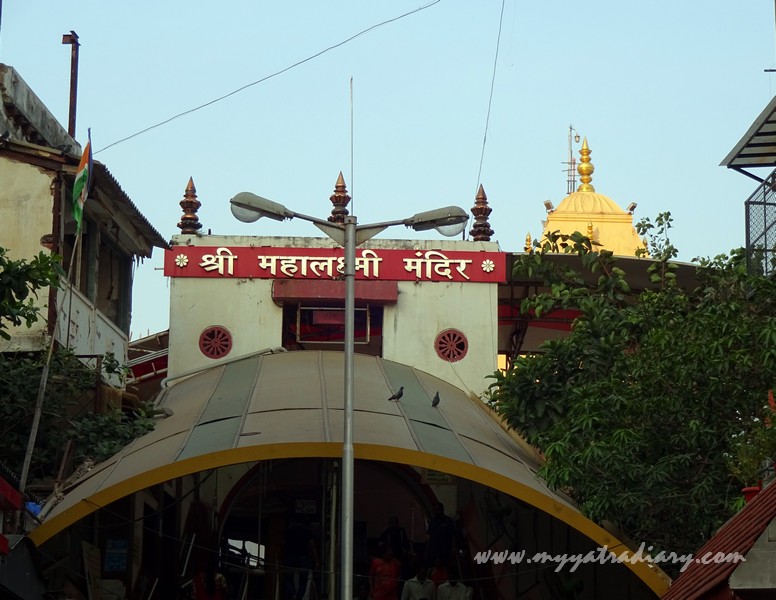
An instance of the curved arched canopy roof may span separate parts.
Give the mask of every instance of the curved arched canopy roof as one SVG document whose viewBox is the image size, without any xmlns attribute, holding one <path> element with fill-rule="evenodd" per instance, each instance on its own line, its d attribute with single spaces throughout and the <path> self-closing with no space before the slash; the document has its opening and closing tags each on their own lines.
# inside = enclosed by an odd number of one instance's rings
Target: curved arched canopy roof
<svg viewBox="0 0 776 600">
<path fill-rule="evenodd" d="M 38 545 L 98 508 L 160 482 L 219 466 L 279 458 L 342 456 L 344 359 L 343 352 L 300 351 L 255 355 L 216 366 L 184 379 L 163 392 L 157 404 L 173 413 L 157 422 L 156 428 L 80 478 L 29 536 Z M 563 521 L 602 546 L 625 548 L 614 536 L 581 515 L 568 500 L 550 490 L 536 477 L 537 457 L 518 437 L 509 434 L 480 400 L 445 381 L 412 367 L 373 356 L 355 355 L 354 458 L 378 460 L 435 469 L 490 486 L 534 506 Z M 628 566 L 658 595 L 667 589 L 667 582 L 643 562 Z M 400 402 L 388 401 L 389 396 L 402 385 L 405 389 Z M 436 391 L 442 400 L 436 409 L 430 405 Z"/>
</svg>

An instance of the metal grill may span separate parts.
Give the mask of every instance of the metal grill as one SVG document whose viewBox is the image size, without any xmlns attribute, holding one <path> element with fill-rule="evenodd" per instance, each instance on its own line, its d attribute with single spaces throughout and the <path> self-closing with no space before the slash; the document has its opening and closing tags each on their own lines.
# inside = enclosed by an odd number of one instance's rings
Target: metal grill
<svg viewBox="0 0 776 600">
<path fill-rule="evenodd" d="M 776 170 L 774 170 L 745 202 L 746 219 L 747 229 L 746 234 L 747 266 L 750 273 L 769 275 L 776 272 Z"/>
</svg>

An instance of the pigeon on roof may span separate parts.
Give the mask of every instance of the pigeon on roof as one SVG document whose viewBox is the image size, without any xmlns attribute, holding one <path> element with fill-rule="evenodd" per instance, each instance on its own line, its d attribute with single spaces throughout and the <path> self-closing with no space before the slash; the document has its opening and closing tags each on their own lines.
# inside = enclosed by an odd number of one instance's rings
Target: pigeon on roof
<svg viewBox="0 0 776 600">
<path fill-rule="evenodd" d="M 392 401 L 394 400 L 399 401 L 403 395 L 404 390 L 404 386 L 400 386 L 399 390 L 396 392 L 391 396 L 390 396 L 388 400 Z"/>
</svg>

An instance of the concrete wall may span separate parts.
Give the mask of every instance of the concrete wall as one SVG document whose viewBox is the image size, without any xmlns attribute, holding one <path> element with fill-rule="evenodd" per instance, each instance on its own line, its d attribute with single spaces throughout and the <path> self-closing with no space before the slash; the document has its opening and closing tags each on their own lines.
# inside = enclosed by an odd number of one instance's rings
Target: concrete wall
<svg viewBox="0 0 776 600">
<path fill-rule="evenodd" d="M 384 306 L 382 357 L 421 369 L 446 380 L 461 388 L 480 394 L 490 383 L 485 377 L 497 369 L 497 288 L 496 284 L 401 281 L 397 305 Z M 217 360 L 205 357 L 199 349 L 199 336 L 205 328 L 215 325 L 223 326 L 232 334 L 233 348 L 225 360 L 282 344 L 282 308 L 272 301 L 272 279 L 172 278 L 170 289 L 170 348 L 168 377 L 217 364 Z M 177 236 L 173 242 L 179 245 L 212 246 L 335 247 L 334 243 L 324 238 L 299 238 L 283 237 L 259 238 L 240 236 Z M 468 251 L 498 251 L 496 243 L 485 243 L 437 240 L 371 240 L 362 247 L 376 249 L 428 249 Z M 439 332 L 449 328 L 459 329 L 468 339 L 468 352 L 462 360 L 452 363 L 439 358 L 433 346 Z"/>
<path fill-rule="evenodd" d="M 273 303 L 271 292 L 272 280 L 233 280 L 173 278 L 170 287 L 170 328 L 168 378 L 184 372 L 213 365 L 218 361 L 205 357 L 199 349 L 199 338 L 204 329 L 211 326 L 225 327 L 232 335 L 233 347 L 227 359 L 249 354 L 258 350 L 281 345 L 282 308 Z"/>
<path fill-rule="evenodd" d="M 52 186 L 55 174 L 28 164 L 9 160 L 0 160 L 0 206 L 2 210 L 0 221 L 0 246 L 8 250 L 8 256 L 14 260 L 24 259 L 29 260 L 41 251 L 46 251 L 40 244 L 41 236 L 52 233 Z M 19 351 L 38 350 L 44 347 L 48 298 L 48 289 L 39 290 L 35 303 L 41 310 L 42 318 L 30 328 L 23 326 L 13 331 L 14 338 L 10 341 L 0 340 L 0 351 Z"/>
<path fill-rule="evenodd" d="M 11 105 L 15 108 L 12 113 L 4 108 L 0 108 L 0 132 L 8 131 L 13 138 L 24 140 L 35 144 L 46 145 L 52 148 L 63 148 L 74 154 L 80 154 L 82 151 L 79 145 L 68 135 L 67 131 L 58 121 L 22 78 L 16 70 L 6 64 L 0 64 L 0 105 Z"/>
<path fill-rule="evenodd" d="M 497 369 L 496 309 L 496 286 L 489 284 L 429 282 L 399 282 L 399 301 L 397 305 L 385 307 L 383 335 L 383 358 L 407 364 L 446 380 L 458 387 L 479 394 L 490 384 L 483 378 Z M 468 340 L 468 350 L 464 358 L 456 362 L 449 362 L 437 355 L 434 344 L 438 333 L 451 328 L 458 329 Z"/>
<path fill-rule="evenodd" d="M 497 337 L 497 284 L 399 281 L 399 302 L 394 306 L 385 306 L 383 330 L 383 358 L 410 365 L 446 380 L 458 387 L 481 395 L 491 381 L 484 379 L 497 369 L 498 342 Z M 371 248 L 384 248 L 453 251 L 499 251 L 496 243 L 436 240 L 372 240 L 363 246 Z M 440 332 L 450 328 L 457 329 L 467 337 L 468 351 L 464 358 L 456 362 L 449 362 L 439 357 L 434 348 L 435 339 Z"/>
<path fill-rule="evenodd" d="M 115 324 L 102 313 L 79 291 L 64 281 L 62 286 L 57 292 L 57 303 L 59 310 L 54 337 L 74 352 L 77 356 L 104 355 L 111 352 L 122 366 L 127 363 L 127 355 L 128 337 Z M 123 387 L 123 382 L 115 375 L 104 375 L 105 380 L 115 387 Z M 96 365 L 94 360 L 83 358 L 83 360 L 92 366 Z"/>
</svg>

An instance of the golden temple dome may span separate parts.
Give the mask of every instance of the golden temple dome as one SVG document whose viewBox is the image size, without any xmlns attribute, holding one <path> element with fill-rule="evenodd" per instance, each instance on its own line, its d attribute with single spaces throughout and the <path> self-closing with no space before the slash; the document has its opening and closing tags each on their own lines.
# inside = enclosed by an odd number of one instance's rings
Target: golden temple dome
<svg viewBox="0 0 776 600">
<path fill-rule="evenodd" d="M 576 191 L 564 198 L 556 209 L 548 208 L 548 215 L 544 225 L 543 238 L 550 232 L 559 231 L 563 234 L 570 234 L 576 231 L 583 233 L 617 255 L 634 256 L 638 248 L 644 248 L 644 243 L 634 228 L 632 211 L 625 211 L 614 201 L 607 196 L 597 193 L 592 183 L 592 175 L 595 170 L 590 158 L 591 151 L 585 137 L 580 152 L 581 158 L 577 169 L 581 183 Z"/>
<path fill-rule="evenodd" d="M 592 213 L 613 214 L 627 214 L 624 210 L 619 207 L 612 199 L 604 195 L 593 192 L 583 192 L 575 191 L 564 199 L 554 212 L 581 213 L 588 214 Z"/>
</svg>

